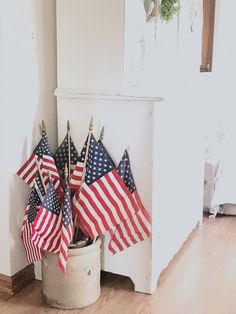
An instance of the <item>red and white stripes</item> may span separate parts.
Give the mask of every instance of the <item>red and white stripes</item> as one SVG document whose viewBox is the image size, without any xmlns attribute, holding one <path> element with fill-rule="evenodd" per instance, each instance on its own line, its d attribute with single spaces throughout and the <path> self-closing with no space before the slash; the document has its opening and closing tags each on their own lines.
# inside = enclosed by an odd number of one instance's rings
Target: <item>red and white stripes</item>
<svg viewBox="0 0 236 314">
<path fill-rule="evenodd" d="M 82 183 L 84 168 L 84 163 L 78 161 L 73 172 L 70 179 L 70 188 L 73 189 L 79 189 Z"/>
<path fill-rule="evenodd" d="M 60 212 L 59 216 L 53 213 L 42 207 L 41 207 L 33 223 L 33 226 L 34 232 L 31 238 L 32 241 L 35 245 L 43 250 L 48 251 L 53 253 L 57 253 L 59 252 L 61 236 L 62 224 L 62 215 Z"/>
<path fill-rule="evenodd" d="M 34 179 L 37 177 L 38 173 L 38 169 L 36 161 L 36 157 L 39 162 L 40 158 L 37 155 L 33 154 L 32 154 L 22 167 L 18 170 L 17 174 L 29 187 L 33 188 L 34 184 Z"/>
<path fill-rule="evenodd" d="M 130 216 L 134 215 L 138 208 L 135 201 L 116 170 L 113 170 L 90 185 L 84 184 L 78 196 L 74 196 L 74 208 L 78 218 L 88 232 L 91 238 L 94 238 L 122 222 Z"/>
<path fill-rule="evenodd" d="M 63 226 L 62 224 L 61 242 L 60 247 L 59 260 L 58 264 L 63 273 L 67 272 L 66 271 L 66 268 L 68 256 L 69 246 L 73 238 L 73 229 L 72 220 L 71 222 L 66 228 L 63 223 Z"/>
<path fill-rule="evenodd" d="M 38 175 L 38 168 L 39 166 L 42 171 L 42 175 L 46 186 L 47 188 L 49 181 L 48 176 L 48 172 L 49 172 L 52 178 L 53 184 L 58 194 L 62 194 L 62 189 L 59 174 L 54 161 L 53 157 L 51 157 L 47 155 L 43 155 L 43 159 L 39 158 L 36 154 L 32 154 L 25 164 L 21 167 L 17 173 L 17 174 L 29 187 L 33 188 L 35 179 Z M 37 164 L 38 161 L 38 166 Z"/>
<path fill-rule="evenodd" d="M 151 234 L 151 220 L 149 214 L 142 204 L 138 194 L 136 191 L 132 194 L 140 210 L 132 216 L 127 218 L 124 222 L 118 225 L 113 232 L 111 230 L 110 233 L 111 239 L 108 246 L 109 250 L 114 254 L 124 250 L 137 243 L 149 238 Z"/>
<path fill-rule="evenodd" d="M 29 223 L 28 220 L 28 206 L 24 217 L 23 222 L 21 233 L 21 235 L 23 242 L 24 248 L 25 246 L 27 260 L 29 263 L 33 263 L 37 261 L 42 260 L 42 253 L 41 249 L 37 247 L 32 243 L 31 238 L 33 231 L 32 223 Z"/>
<path fill-rule="evenodd" d="M 55 163 L 54 158 L 48 155 L 43 155 L 43 159 L 42 168 L 43 176 L 48 176 L 48 172 L 50 174 L 52 179 L 55 190 L 60 194 L 62 191 L 61 183 L 59 174 Z"/>
</svg>

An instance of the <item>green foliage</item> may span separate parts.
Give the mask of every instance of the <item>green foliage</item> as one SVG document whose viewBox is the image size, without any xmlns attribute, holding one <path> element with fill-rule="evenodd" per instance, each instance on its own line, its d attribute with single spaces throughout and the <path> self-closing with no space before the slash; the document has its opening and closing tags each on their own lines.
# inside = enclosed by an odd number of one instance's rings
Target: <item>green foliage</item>
<svg viewBox="0 0 236 314">
<path fill-rule="evenodd" d="M 180 8 L 179 9 L 178 0 L 161 0 L 160 9 L 160 14 L 162 19 L 168 22 L 172 19 L 174 15 L 178 13 Z"/>
</svg>

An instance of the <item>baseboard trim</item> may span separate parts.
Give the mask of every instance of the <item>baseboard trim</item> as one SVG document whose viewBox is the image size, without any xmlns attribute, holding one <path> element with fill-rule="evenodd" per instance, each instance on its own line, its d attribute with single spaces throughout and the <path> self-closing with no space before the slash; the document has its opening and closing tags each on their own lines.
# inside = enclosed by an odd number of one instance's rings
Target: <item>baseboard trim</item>
<svg viewBox="0 0 236 314">
<path fill-rule="evenodd" d="M 0 274 L 0 292 L 10 295 L 13 295 L 22 289 L 35 279 L 34 269 L 34 265 L 30 264 L 12 276 L 7 276 L 3 274 Z"/>
</svg>

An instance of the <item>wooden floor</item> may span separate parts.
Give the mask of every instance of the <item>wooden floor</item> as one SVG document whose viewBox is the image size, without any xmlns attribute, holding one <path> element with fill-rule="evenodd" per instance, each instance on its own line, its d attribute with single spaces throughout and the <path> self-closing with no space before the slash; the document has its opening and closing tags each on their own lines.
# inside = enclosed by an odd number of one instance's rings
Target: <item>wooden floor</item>
<svg viewBox="0 0 236 314">
<path fill-rule="evenodd" d="M 214 220 L 204 219 L 203 225 L 194 231 L 190 238 L 176 258 L 162 275 L 156 292 L 152 295 L 147 295 L 133 292 L 132 282 L 127 278 L 109 274 L 105 274 L 102 279 L 102 294 L 99 300 L 94 304 L 83 310 L 63 311 L 53 309 L 48 306 L 43 304 L 41 294 L 41 283 L 36 281 L 10 299 L 6 300 L 0 298 L 0 314 L 11 313 L 33 314 L 42 313 L 70 313 L 133 314 L 137 313 L 170 314 L 236 314 L 236 217 L 221 217 Z"/>
</svg>

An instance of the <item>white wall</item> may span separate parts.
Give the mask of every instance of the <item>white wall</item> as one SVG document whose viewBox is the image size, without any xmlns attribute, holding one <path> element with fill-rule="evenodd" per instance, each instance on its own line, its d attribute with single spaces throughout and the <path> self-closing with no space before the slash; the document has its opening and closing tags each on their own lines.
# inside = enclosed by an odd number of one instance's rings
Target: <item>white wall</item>
<svg viewBox="0 0 236 314">
<path fill-rule="evenodd" d="M 156 109 L 156 124 L 155 139 L 157 164 L 153 173 L 155 190 L 153 197 L 154 205 L 153 216 L 154 234 L 152 238 L 152 269 L 154 280 L 154 284 L 160 273 L 178 251 L 193 229 L 202 219 L 203 189 L 203 174 L 204 170 L 202 117 L 203 109 L 202 96 L 199 92 L 198 82 L 200 74 L 201 40 L 202 11 L 201 2 L 195 1 L 198 12 L 194 23 L 193 34 L 190 29 L 190 23 L 191 1 L 182 0 L 179 18 L 175 17 L 169 24 L 159 20 L 155 23 L 143 24 L 136 28 L 139 33 L 139 39 L 144 40 L 145 46 L 145 54 L 141 60 L 141 48 L 139 43 L 139 58 L 136 50 L 135 54 L 139 60 L 135 63 L 142 62 L 139 73 L 127 70 L 131 85 L 137 85 L 148 93 L 154 94 L 164 97 L 164 103 Z M 132 63 L 132 49 L 129 56 Z"/>
<path fill-rule="evenodd" d="M 215 33 L 214 44 L 213 67 L 212 73 L 205 73 L 201 74 L 199 85 L 204 95 L 203 101 L 205 107 L 203 116 L 205 128 L 205 134 L 207 138 L 206 146 L 209 150 L 210 161 L 214 164 L 220 159 L 223 153 L 229 156 L 233 154 L 235 150 L 236 138 L 236 129 L 235 118 L 236 114 L 235 103 L 235 91 L 236 55 L 236 44 L 234 38 L 234 31 L 236 27 L 236 21 L 234 17 L 234 13 L 236 9 L 236 5 L 235 1 L 228 1 L 218 0 L 216 8 Z M 219 134 L 222 134 L 221 138 L 219 140 Z M 205 197 L 209 200 L 209 195 Z M 212 178 L 205 178 L 207 179 L 212 180 Z M 205 193 L 209 193 L 207 189 Z"/>
<path fill-rule="evenodd" d="M 234 93 L 235 83 L 235 79 L 236 61 L 235 57 L 236 53 L 236 45 L 234 39 L 233 41 L 234 30 L 236 26 L 236 22 L 234 18 L 234 14 L 236 7 L 236 3 L 233 1 L 228 1 L 218 0 L 216 7 L 215 34 L 214 43 L 213 68 L 212 73 L 205 73 L 201 75 L 202 88 L 205 88 L 204 93 L 205 91 L 207 97 L 206 102 L 206 110 L 205 114 L 209 128 L 206 130 L 210 132 L 210 127 L 213 127 L 221 121 L 229 136 L 235 134 L 234 123 L 234 115 L 235 111 L 234 109 L 235 97 Z M 213 118 L 212 112 L 214 112 L 214 116 Z"/>
<path fill-rule="evenodd" d="M 120 88 L 121 84 L 121 78 L 123 71 L 123 65 L 122 61 L 123 53 L 123 35 L 124 21 L 122 17 L 124 10 L 124 0 L 97 0 L 93 1 L 75 0 L 70 0 L 67 5 L 62 5 L 66 2 L 63 0 L 58 0 L 57 11 L 60 22 L 58 25 L 58 31 L 61 35 L 58 41 L 58 62 L 61 66 L 58 69 L 58 87 L 67 88 L 75 88 L 79 86 L 86 89 L 92 88 L 103 89 L 113 89 Z M 79 27 L 83 24 L 83 28 Z"/>
<path fill-rule="evenodd" d="M 217 0 L 216 12 L 214 50 L 213 63 L 213 69 L 212 73 L 204 74 L 201 75 L 201 80 L 202 86 L 206 95 L 206 107 L 205 116 L 207 120 L 206 122 L 208 127 L 206 131 L 210 135 L 211 129 L 212 127 L 214 131 L 220 122 L 230 140 L 235 142 L 236 138 L 234 134 L 236 134 L 234 119 L 235 115 L 235 79 L 236 61 L 235 57 L 236 53 L 236 45 L 233 39 L 234 30 L 236 26 L 236 22 L 234 18 L 234 11 L 236 8 L 236 4 L 233 0 L 229 6 L 229 1 Z"/>
<path fill-rule="evenodd" d="M 20 236 L 21 224 L 29 193 L 27 186 L 14 174 L 30 155 L 40 137 L 38 124 L 44 119 L 47 127 L 50 143 L 55 149 L 57 141 L 56 114 L 56 104 L 53 94 L 56 84 L 56 46 L 55 13 L 55 1 L 35 0 L 0 0 L 0 43 L 1 85 L 3 89 L 1 95 L 1 116 L 0 131 L 2 140 L 1 151 L 0 204 L 1 209 L 0 236 L 1 256 L 5 256 L 0 260 L 0 274 L 12 275 L 26 265 L 25 253 Z"/>
</svg>

